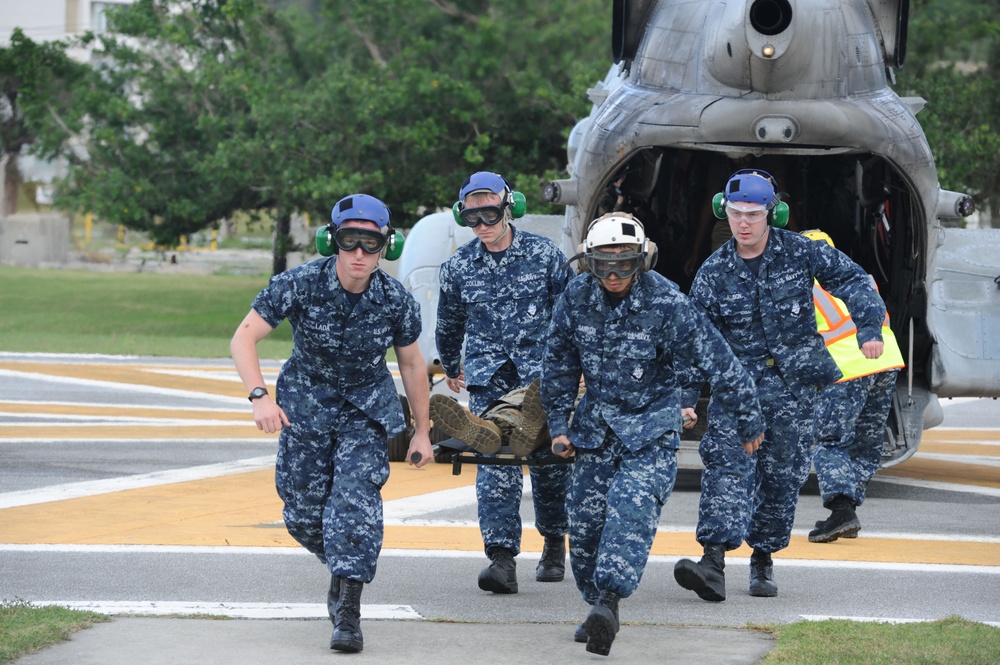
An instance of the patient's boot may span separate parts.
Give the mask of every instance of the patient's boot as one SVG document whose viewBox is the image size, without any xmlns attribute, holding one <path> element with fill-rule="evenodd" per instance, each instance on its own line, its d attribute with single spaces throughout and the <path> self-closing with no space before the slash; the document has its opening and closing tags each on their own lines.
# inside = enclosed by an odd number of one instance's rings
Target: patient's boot
<svg viewBox="0 0 1000 665">
<path fill-rule="evenodd" d="M 430 397 L 430 414 L 434 424 L 441 428 L 448 436 L 455 438 L 465 443 L 479 453 L 488 454 L 495 454 L 501 446 L 501 430 L 496 424 L 475 416 L 455 400 L 445 395 L 435 394 Z"/>
<path fill-rule="evenodd" d="M 535 379 L 528 387 L 524 395 L 521 412 L 522 417 L 518 418 L 510 437 L 509 443 L 512 451 L 516 456 L 526 456 L 535 451 L 545 441 L 540 438 L 540 434 L 547 424 L 547 420 L 540 397 L 540 379 Z"/>
</svg>

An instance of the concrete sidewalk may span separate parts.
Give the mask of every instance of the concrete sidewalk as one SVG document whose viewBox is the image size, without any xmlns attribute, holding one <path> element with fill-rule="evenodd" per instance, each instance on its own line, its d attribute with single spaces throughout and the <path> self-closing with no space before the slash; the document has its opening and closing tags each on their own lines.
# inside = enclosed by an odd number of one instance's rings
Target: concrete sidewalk
<svg viewBox="0 0 1000 665">
<path fill-rule="evenodd" d="M 366 649 L 359 654 L 345 654 L 328 649 L 332 628 L 327 620 L 246 620 L 119 617 L 72 635 L 70 640 L 15 661 L 17 665 L 173 665 L 195 663 L 202 665 L 254 665 L 286 662 L 298 665 L 328 664 L 334 662 L 371 663 L 429 663 L 469 665 L 594 662 L 618 662 L 634 664 L 673 662 L 706 665 L 745 665 L 759 662 L 775 643 L 768 635 L 741 629 L 706 627 L 624 625 L 607 658 L 586 652 L 585 645 L 573 642 L 574 624 L 482 624 L 417 621 L 362 621 Z"/>
</svg>

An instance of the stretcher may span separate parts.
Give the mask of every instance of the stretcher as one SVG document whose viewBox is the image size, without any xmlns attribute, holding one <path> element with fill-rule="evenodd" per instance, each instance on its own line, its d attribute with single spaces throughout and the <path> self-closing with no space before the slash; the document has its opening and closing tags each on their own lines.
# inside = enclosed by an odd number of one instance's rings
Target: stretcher
<svg viewBox="0 0 1000 665">
<path fill-rule="evenodd" d="M 521 466 L 543 466 L 559 464 L 569 464 L 574 462 L 574 458 L 564 458 L 551 453 L 539 455 L 526 456 L 515 456 L 509 446 L 502 446 L 496 454 L 486 455 L 477 452 L 459 439 L 451 438 L 433 444 L 435 459 L 439 461 L 444 460 L 451 463 L 453 475 L 461 475 L 462 465 L 475 464 Z"/>
</svg>

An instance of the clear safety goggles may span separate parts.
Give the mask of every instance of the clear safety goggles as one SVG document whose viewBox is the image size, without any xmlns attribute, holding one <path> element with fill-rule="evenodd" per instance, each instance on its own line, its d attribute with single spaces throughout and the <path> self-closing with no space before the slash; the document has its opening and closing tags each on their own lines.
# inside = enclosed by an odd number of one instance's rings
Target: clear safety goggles
<svg viewBox="0 0 1000 665">
<path fill-rule="evenodd" d="M 735 204 L 731 202 L 726 202 L 726 209 L 727 216 L 734 221 L 745 221 L 749 224 L 753 224 L 765 221 L 768 213 L 767 209 L 762 207 L 756 207 L 748 210 L 737 208 Z"/>
<path fill-rule="evenodd" d="M 463 208 L 459 213 L 460 218 L 467 227 L 474 228 L 481 224 L 492 226 L 500 222 L 503 218 L 504 214 L 504 210 L 503 206 L 489 205 L 472 208 Z"/>
<path fill-rule="evenodd" d="M 347 252 L 352 251 L 360 247 L 365 253 L 372 254 L 379 253 L 385 245 L 387 238 L 381 231 L 363 228 L 347 227 L 340 227 L 334 234 L 334 240 L 339 250 Z"/>
<path fill-rule="evenodd" d="M 619 253 L 601 252 L 590 253 L 586 259 L 592 273 L 599 279 L 606 279 L 613 273 L 621 279 L 626 279 L 634 275 L 641 267 L 643 258 L 641 254 L 632 251 Z"/>
</svg>

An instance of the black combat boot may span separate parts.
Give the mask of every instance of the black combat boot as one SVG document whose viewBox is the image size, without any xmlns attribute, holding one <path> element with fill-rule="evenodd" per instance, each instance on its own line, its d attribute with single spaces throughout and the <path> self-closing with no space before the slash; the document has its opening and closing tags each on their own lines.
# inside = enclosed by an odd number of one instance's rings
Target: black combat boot
<svg viewBox="0 0 1000 665">
<path fill-rule="evenodd" d="M 709 601 L 724 601 L 726 597 L 724 569 L 725 545 L 709 543 L 704 545 L 704 553 L 698 564 L 688 559 L 680 559 L 675 566 L 674 573 L 675 579 L 682 587 L 696 592 L 701 599 Z"/>
<path fill-rule="evenodd" d="M 818 530 L 824 530 L 825 528 L 826 520 L 816 520 L 814 528 Z M 853 533 L 846 533 L 840 536 L 841 538 L 850 539 L 854 539 L 858 537 L 858 531 Z"/>
<path fill-rule="evenodd" d="M 541 582 L 559 582 L 563 580 L 565 575 L 565 537 L 546 537 L 541 557 L 536 569 L 536 581 Z"/>
<path fill-rule="evenodd" d="M 586 651 L 605 656 L 609 655 L 612 644 L 620 627 L 618 607 L 620 596 L 616 593 L 606 590 L 602 590 L 597 601 L 592 607 L 583 625 L 587 640 Z"/>
<path fill-rule="evenodd" d="M 478 580 L 479 589 L 499 594 L 513 594 L 518 592 L 518 587 L 516 573 L 516 565 L 513 554 L 509 549 L 499 548 L 489 554 L 492 561 L 489 566 L 481 571 Z"/>
<path fill-rule="evenodd" d="M 364 584 L 360 581 L 347 579 L 342 579 L 340 589 L 340 596 L 336 605 L 336 620 L 331 645 L 331 649 L 352 653 L 363 651 L 363 635 L 360 627 L 361 613 L 361 606 L 360 599 Z"/>
<path fill-rule="evenodd" d="M 335 576 L 331 576 L 331 581 L 328 593 L 328 601 L 327 599 L 328 612 L 332 623 L 336 626 L 336 606 L 339 601 L 340 593 L 341 578 Z M 331 648 L 333 648 L 333 640 L 331 636 Z"/>
<path fill-rule="evenodd" d="M 751 596 L 762 597 L 773 597 L 777 595 L 778 589 L 773 577 L 773 566 L 771 554 L 755 549 L 750 559 L 750 581 L 749 592 Z"/>
<path fill-rule="evenodd" d="M 580 623 L 582 624 L 578 625 L 574 632 L 574 642 L 581 643 L 587 643 L 589 638 L 586 629 L 585 623 Z"/>
<path fill-rule="evenodd" d="M 837 495 L 825 506 L 832 511 L 831 516 L 821 523 L 817 523 L 817 528 L 809 533 L 808 538 L 810 542 L 823 543 L 833 542 L 840 538 L 851 538 L 856 536 L 861 526 L 856 514 L 853 501 L 844 495 Z"/>
</svg>

